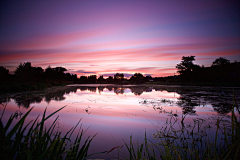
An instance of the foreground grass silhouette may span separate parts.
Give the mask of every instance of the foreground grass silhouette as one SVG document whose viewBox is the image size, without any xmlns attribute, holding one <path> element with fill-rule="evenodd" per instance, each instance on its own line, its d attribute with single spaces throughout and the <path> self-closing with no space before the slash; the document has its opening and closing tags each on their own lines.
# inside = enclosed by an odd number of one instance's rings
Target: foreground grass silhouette
<svg viewBox="0 0 240 160">
<path fill-rule="evenodd" d="M 88 155 L 88 150 L 91 142 L 96 135 L 96 133 L 91 139 L 90 136 L 82 143 L 82 139 L 84 132 L 80 127 L 81 132 L 77 136 L 74 142 L 74 144 L 67 148 L 67 143 L 69 142 L 72 135 L 74 131 L 80 122 L 80 120 L 76 126 L 70 129 L 66 134 L 62 136 L 60 131 L 53 132 L 57 124 L 58 116 L 47 130 L 44 125 L 45 121 L 53 115 L 64 108 L 65 106 L 49 115 L 45 118 L 46 108 L 43 114 L 41 122 L 37 122 L 39 115 L 34 121 L 30 121 L 27 125 L 24 126 L 24 121 L 31 111 L 33 107 L 18 121 L 16 125 L 12 126 L 11 127 L 14 117 L 13 113 L 4 127 L 2 120 L 4 110 L 0 119 L 0 159 L 4 160 L 15 159 L 26 159 L 31 160 L 40 159 L 44 160 L 49 159 L 49 160 L 56 159 L 60 160 L 62 159 L 66 159 L 70 160 L 75 159 L 85 159 L 93 155 Z M 29 126 L 30 127 L 26 135 L 26 130 Z M 30 126 L 31 122 L 33 124 Z M 104 151 L 100 153 L 105 153 Z M 95 154 L 100 154 L 99 152 Z"/>
</svg>

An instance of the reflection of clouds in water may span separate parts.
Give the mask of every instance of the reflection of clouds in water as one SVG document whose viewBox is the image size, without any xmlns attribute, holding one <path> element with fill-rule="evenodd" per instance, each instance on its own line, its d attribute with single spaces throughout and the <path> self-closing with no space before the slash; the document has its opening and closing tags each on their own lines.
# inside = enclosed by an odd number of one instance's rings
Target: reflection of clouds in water
<svg viewBox="0 0 240 160">
<path fill-rule="evenodd" d="M 114 109 L 111 107 L 105 106 L 101 106 L 98 108 L 103 109 Z"/>
<path fill-rule="evenodd" d="M 150 128 L 154 128 L 150 133 L 155 133 L 155 129 L 152 124 L 157 125 L 159 121 L 163 124 L 172 116 L 179 118 L 179 123 L 181 126 L 181 120 L 183 116 L 187 116 L 184 120 L 184 124 L 186 128 L 192 123 L 193 119 L 198 117 L 206 119 L 213 114 L 217 114 L 210 103 L 214 101 L 217 97 L 215 93 L 213 98 L 208 98 L 211 94 L 202 91 L 200 96 L 196 91 L 184 91 L 179 90 L 174 96 L 175 89 L 168 88 L 157 91 L 154 89 L 150 92 L 147 87 L 141 89 L 133 88 L 124 88 L 124 94 L 115 94 L 113 86 L 111 91 L 106 88 L 104 88 L 100 95 L 96 86 L 95 88 L 96 92 L 89 91 L 86 85 L 83 89 L 75 87 L 68 89 L 68 93 L 60 91 L 55 94 L 54 92 L 49 92 L 48 95 L 53 103 L 49 104 L 49 109 L 55 110 L 59 107 L 66 104 L 71 106 L 59 112 L 62 124 L 72 126 L 74 121 L 78 121 L 80 117 L 83 119 L 83 123 L 86 127 L 91 126 L 92 129 L 97 132 L 106 134 L 111 133 L 115 134 L 116 132 L 123 131 L 127 133 L 143 132 L 146 127 L 148 132 Z M 44 102 L 44 94 L 39 96 L 41 101 L 42 106 L 34 108 L 36 109 L 40 108 L 47 105 Z M 65 99 L 61 101 L 54 101 L 60 97 L 65 97 Z M 181 107 L 177 106 L 177 101 L 182 101 Z M 144 92 L 139 96 L 135 96 L 134 91 L 138 93 Z M 194 109 L 198 115 L 191 114 Z M 214 127 L 214 123 L 208 123 L 213 127 Z M 227 119 L 223 121 L 227 124 Z M 77 93 L 73 93 L 76 89 Z M 145 92 L 146 89 L 149 92 Z M 143 102 L 144 104 L 138 103 Z"/>
<path fill-rule="evenodd" d="M 232 89 L 225 89 L 224 91 L 220 88 L 213 88 L 209 87 L 205 88 L 183 87 L 159 86 L 147 87 L 149 86 L 136 86 L 132 85 L 128 86 L 108 85 L 103 85 L 99 86 L 93 85 L 89 86 L 85 85 L 83 86 L 75 86 L 55 87 L 52 89 L 48 89 L 45 93 L 37 94 L 37 93 L 25 95 L 18 94 L 12 97 L 12 98 L 19 107 L 21 106 L 27 108 L 34 103 L 40 103 L 43 101 L 50 103 L 50 101 L 64 101 L 68 103 L 75 104 L 85 103 L 89 102 L 98 104 L 99 103 L 112 103 L 116 104 L 119 103 L 123 105 L 135 105 L 139 99 L 143 97 L 149 101 L 147 106 L 156 105 L 156 106 L 180 106 L 184 112 L 192 113 L 194 114 L 197 110 L 198 107 L 212 108 L 217 112 L 222 114 L 229 113 L 232 103 L 232 96 L 233 92 Z M 162 104 L 163 102 L 158 102 L 162 98 L 167 100 L 164 105 Z M 239 94 L 239 90 L 236 89 L 235 92 L 237 98 Z M 7 101 L 2 98 L 1 99 L 2 102 Z M 167 101 L 171 101 L 168 104 Z"/>
</svg>

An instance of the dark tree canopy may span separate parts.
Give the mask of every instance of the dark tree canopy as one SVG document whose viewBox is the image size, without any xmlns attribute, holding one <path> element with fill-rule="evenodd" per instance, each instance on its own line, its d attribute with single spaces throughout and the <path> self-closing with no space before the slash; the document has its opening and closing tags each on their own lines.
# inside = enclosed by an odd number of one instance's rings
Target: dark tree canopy
<svg viewBox="0 0 240 160">
<path fill-rule="evenodd" d="M 113 80 L 113 78 L 114 77 L 110 76 L 106 79 L 111 80 Z"/>
<path fill-rule="evenodd" d="M 101 75 L 98 79 L 98 81 L 104 81 L 103 75 Z"/>
<path fill-rule="evenodd" d="M 124 74 L 122 73 L 116 73 L 114 76 L 114 80 L 119 81 L 119 80 L 123 80 L 124 76 Z"/>
<path fill-rule="evenodd" d="M 186 56 L 188 57 L 183 56 L 182 59 L 182 60 L 180 64 L 177 64 L 176 68 L 179 70 L 177 72 L 181 74 L 186 73 L 193 71 L 197 68 L 201 68 L 197 65 L 193 64 L 193 61 L 195 61 L 195 56 Z"/>
<path fill-rule="evenodd" d="M 24 64 L 20 63 L 20 64 L 16 69 L 14 73 L 16 75 L 20 75 L 27 71 L 32 67 L 30 62 L 25 62 L 27 63 L 22 63 Z"/>
<path fill-rule="evenodd" d="M 91 75 L 89 76 L 88 77 L 88 81 L 94 83 L 95 83 L 97 79 L 96 75 Z"/>
<path fill-rule="evenodd" d="M 64 71 L 67 71 L 67 69 L 62 67 L 54 67 L 56 68 L 52 68 L 57 72 L 64 73 Z"/>
<path fill-rule="evenodd" d="M 135 73 L 133 76 L 138 79 L 140 79 L 144 78 L 143 74 L 141 73 Z"/>
<path fill-rule="evenodd" d="M 221 57 L 217 58 L 214 62 L 213 60 L 212 66 L 222 66 L 230 64 L 230 61 L 225 58 Z"/>
<path fill-rule="evenodd" d="M 140 83 L 145 82 L 145 78 L 142 73 L 135 73 L 132 77 L 131 75 L 130 81 L 134 82 L 135 83 Z"/>
<path fill-rule="evenodd" d="M 28 80 L 35 79 L 41 77 L 41 76 L 43 73 L 43 69 L 40 67 L 32 67 L 30 62 L 25 62 L 27 63 L 22 63 L 24 64 L 20 63 L 20 64 L 16 69 L 14 73 L 17 77 Z"/>
<path fill-rule="evenodd" d="M 0 77 L 7 77 L 9 73 L 9 72 L 10 71 L 2 66 L 0 66 Z"/>
<path fill-rule="evenodd" d="M 81 76 L 80 79 L 82 81 L 87 81 L 87 76 Z"/>
</svg>

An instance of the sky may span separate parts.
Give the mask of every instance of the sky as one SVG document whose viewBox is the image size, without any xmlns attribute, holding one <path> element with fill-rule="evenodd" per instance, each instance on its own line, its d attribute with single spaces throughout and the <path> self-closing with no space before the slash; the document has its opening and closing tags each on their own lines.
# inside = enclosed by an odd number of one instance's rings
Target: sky
<svg viewBox="0 0 240 160">
<path fill-rule="evenodd" d="M 155 77 L 168 76 L 172 76 L 177 73 L 175 66 L 181 62 L 182 56 L 196 56 L 194 63 L 206 67 L 210 66 L 215 59 L 220 57 L 224 57 L 231 61 L 240 61 L 240 2 L 236 0 L 229 1 L 227 0 L 176 1 L 172 0 L 167 1 L 149 0 L 117 0 L 61 1 L 44 1 L 17 0 L 1 2 L 0 9 L 0 65 L 8 69 L 12 74 L 20 63 L 31 62 L 33 66 L 46 68 L 50 65 L 52 67 L 65 67 L 69 73 L 75 74 L 79 77 L 83 75 L 87 76 L 92 74 L 108 76 L 117 73 L 123 73 L 127 78 L 137 72 Z"/>
</svg>

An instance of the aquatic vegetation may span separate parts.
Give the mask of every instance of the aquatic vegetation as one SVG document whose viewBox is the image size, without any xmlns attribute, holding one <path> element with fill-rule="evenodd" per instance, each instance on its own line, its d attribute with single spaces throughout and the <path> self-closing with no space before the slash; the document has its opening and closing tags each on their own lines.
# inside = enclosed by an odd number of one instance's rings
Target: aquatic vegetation
<svg viewBox="0 0 240 160">
<path fill-rule="evenodd" d="M 173 115 L 168 119 L 166 121 L 165 125 L 155 134 L 153 134 L 153 138 L 157 139 L 157 143 L 151 141 L 147 139 L 146 132 L 145 133 L 144 143 L 140 144 L 138 143 L 134 144 L 132 141 L 132 134 L 130 137 L 130 143 L 128 144 L 124 142 L 127 149 L 129 153 L 129 157 L 124 157 L 127 159 L 192 159 L 238 159 L 240 156 L 240 122 L 238 122 L 235 112 L 240 111 L 238 106 L 236 102 L 235 95 L 233 95 L 233 105 L 231 111 L 231 121 L 230 125 L 226 125 L 221 119 L 217 119 L 216 124 L 216 130 L 215 137 L 209 136 L 205 131 L 207 127 L 212 127 L 208 124 L 204 124 L 205 120 L 200 118 L 196 119 L 193 119 L 193 125 L 187 125 L 183 123 L 185 116 L 182 117 L 181 124 L 177 123 L 178 118 Z M 221 136 L 220 130 L 224 131 L 223 132 L 223 136 Z M 180 128 L 173 127 L 178 124 Z M 219 125 L 222 123 L 223 128 Z"/>
<path fill-rule="evenodd" d="M 39 115 L 34 121 L 30 121 L 28 124 L 24 124 L 26 118 L 29 114 L 33 108 L 33 107 L 26 113 L 22 117 L 13 127 L 12 124 L 13 120 L 17 113 L 11 115 L 5 125 L 2 122 L 3 111 L 2 115 L 0 119 L 0 149 L 1 153 L 0 155 L 0 159 L 6 160 L 11 159 L 84 159 L 90 156 L 88 153 L 89 148 L 92 141 L 96 134 L 92 138 L 88 137 L 84 142 L 83 139 L 84 130 L 80 127 L 81 132 L 77 136 L 73 144 L 71 144 L 69 148 L 67 147 L 69 141 L 71 143 L 71 137 L 74 131 L 77 127 L 80 122 L 78 122 L 76 126 L 72 128 L 64 135 L 59 131 L 56 131 L 55 129 L 59 117 L 57 117 L 48 129 L 44 125 L 46 120 L 56 113 L 64 108 L 64 106 L 46 117 L 46 108 L 43 114 L 41 121 L 38 122 Z M 100 153 L 105 153 L 104 151 Z"/>
</svg>

